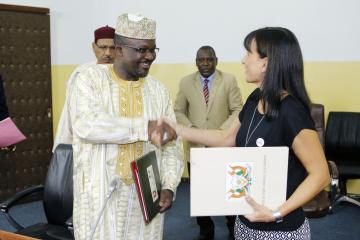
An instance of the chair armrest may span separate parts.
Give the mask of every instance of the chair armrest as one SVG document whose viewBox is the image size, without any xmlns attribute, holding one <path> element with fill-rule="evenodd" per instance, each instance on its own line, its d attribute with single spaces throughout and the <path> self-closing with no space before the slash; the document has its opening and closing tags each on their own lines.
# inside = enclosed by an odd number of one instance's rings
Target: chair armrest
<svg viewBox="0 0 360 240">
<path fill-rule="evenodd" d="M 335 203 L 335 201 L 337 194 L 337 190 L 339 182 L 339 172 L 337 167 L 334 161 L 329 160 L 327 161 L 329 168 L 331 180 L 330 189 L 330 206 L 329 211 L 331 214 L 332 210 L 332 209 Z"/>
<path fill-rule="evenodd" d="M 72 216 L 65 222 L 66 226 L 67 226 L 72 228 L 73 226 L 73 217 Z"/>
<path fill-rule="evenodd" d="M 42 185 L 37 185 L 39 186 L 30 187 L 19 192 L 14 195 L 8 199 L 3 202 L 2 202 L 0 207 L 2 212 L 7 213 L 9 213 L 8 212 L 12 206 L 16 205 L 18 202 L 29 196 L 43 192 L 44 188 L 44 186 Z"/>
<path fill-rule="evenodd" d="M 65 223 L 65 224 L 70 232 L 73 234 L 73 217 L 71 216 Z"/>
<path fill-rule="evenodd" d="M 44 186 L 40 185 L 32 187 L 23 190 L 17 193 L 8 199 L 1 203 L 0 208 L 0 209 L 5 215 L 5 216 L 11 225 L 18 230 L 20 230 L 24 228 L 24 227 L 17 222 L 11 215 L 9 212 L 11 208 L 27 197 L 36 194 L 42 193 L 44 189 Z"/>
<path fill-rule="evenodd" d="M 330 173 L 331 178 L 334 179 L 339 179 L 339 174 L 338 169 L 334 161 L 331 161 L 329 160 L 327 161 Z"/>
</svg>

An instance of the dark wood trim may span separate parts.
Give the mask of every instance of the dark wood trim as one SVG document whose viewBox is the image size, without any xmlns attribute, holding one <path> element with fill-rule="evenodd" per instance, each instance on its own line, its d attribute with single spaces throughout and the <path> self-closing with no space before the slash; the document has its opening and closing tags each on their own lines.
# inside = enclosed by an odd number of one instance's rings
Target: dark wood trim
<svg viewBox="0 0 360 240">
<path fill-rule="evenodd" d="M 28 237 L 23 235 L 19 235 L 11 232 L 7 232 L 3 230 L 0 230 L 0 239 L 15 240 L 37 240 L 34 238 Z"/>
<path fill-rule="evenodd" d="M 45 14 L 49 14 L 50 10 L 49 8 L 31 7 L 27 6 L 13 5 L 4 4 L 0 4 L 0 10 L 7 11 L 23 12 L 28 13 Z"/>
</svg>

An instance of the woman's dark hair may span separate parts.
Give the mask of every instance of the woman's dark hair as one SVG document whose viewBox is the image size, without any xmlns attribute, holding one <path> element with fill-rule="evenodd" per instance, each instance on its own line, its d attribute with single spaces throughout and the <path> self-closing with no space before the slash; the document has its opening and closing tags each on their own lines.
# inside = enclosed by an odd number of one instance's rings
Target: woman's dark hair
<svg viewBox="0 0 360 240">
<path fill-rule="evenodd" d="M 297 99 L 308 109 L 309 109 L 310 100 L 305 88 L 304 79 L 303 59 L 300 47 L 296 37 L 289 29 L 278 27 L 266 27 L 254 31 L 248 34 L 244 40 L 244 47 L 250 52 L 251 41 L 255 40 L 257 47 L 257 52 L 261 58 L 267 57 L 268 61 L 267 68 L 264 79 L 260 88 L 260 94 L 259 99 L 263 100 L 266 118 L 270 119 L 278 117 L 282 93 L 284 90 Z"/>
</svg>

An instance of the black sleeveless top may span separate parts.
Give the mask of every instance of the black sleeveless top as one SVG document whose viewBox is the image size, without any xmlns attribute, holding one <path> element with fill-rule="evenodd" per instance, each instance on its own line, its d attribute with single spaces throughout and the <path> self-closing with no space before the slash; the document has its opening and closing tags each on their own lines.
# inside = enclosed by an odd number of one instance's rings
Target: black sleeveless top
<svg viewBox="0 0 360 240">
<path fill-rule="evenodd" d="M 248 98 L 242 110 L 239 115 L 241 126 L 236 137 L 236 146 L 241 147 L 245 147 L 246 137 L 248 134 L 248 140 L 247 147 L 257 147 L 256 139 L 263 139 L 263 146 L 289 146 L 287 189 L 286 199 L 288 199 L 307 175 L 306 171 L 302 164 L 294 153 L 291 147 L 294 139 L 301 130 L 306 129 L 316 130 L 309 111 L 302 103 L 290 95 L 286 97 L 281 101 L 279 114 L 276 119 L 268 120 L 265 118 L 260 122 L 263 115 L 259 113 L 257 109 L 259 89 L 255 89 Z M 280 223 L 273 222 L 269 223 L 259 222 L 261 223 L 252 223 L 242 216 L 239 217 L 243 223 L 250 228 L 259 230 L 274 231 L 291 231 L 295 230 L 301 226 L 305 219 L 305 215 L 300 207 L 284 217 L 284 221 Z M 249 130 L 249 125 L 253 117 L 252 123 Z"/>
</svg>

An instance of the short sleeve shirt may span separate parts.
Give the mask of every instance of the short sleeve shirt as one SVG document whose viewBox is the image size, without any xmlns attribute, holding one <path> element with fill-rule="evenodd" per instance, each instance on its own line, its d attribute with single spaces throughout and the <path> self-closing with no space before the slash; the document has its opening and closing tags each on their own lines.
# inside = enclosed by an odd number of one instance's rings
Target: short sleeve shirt
<svg viewBox="0 0 360 240">
<path fill-rule="evenodd" d="M 289 147 L 288 169 L 287 190 L 287 200 L 304 179 L 307 175 L 306 171 L 302 164 L 292 150 L 292 144 L 296 136 L 304 129 L 308 129 L 315 130 L 314 122 L 311 117 L 310 112 L 301 102 L 291 95 L 286 96 L 281 102 L 278 117 L 268 121 L 263 115 L 259 113 L 257 109 L 259 89 L 256 89 L 248 98 L 239 116 L 241 126 L 236 137 L 236 147 L 244 147 L 247 141 L 246 147 L 255 147 L 259 145 L 268 146 L 285 146 Z M 244 224 L 253 229 L 275 231 L 292 231 L 300 227 L 304 220 L 305 216 L 301 208 L 299 208 L 287 215 L 282 223 L 252 223 L 243 217 L 240 217 Z"/>
</svg>

